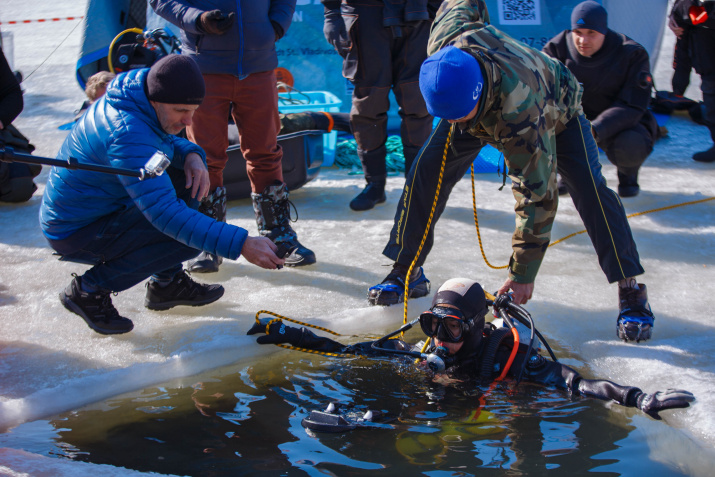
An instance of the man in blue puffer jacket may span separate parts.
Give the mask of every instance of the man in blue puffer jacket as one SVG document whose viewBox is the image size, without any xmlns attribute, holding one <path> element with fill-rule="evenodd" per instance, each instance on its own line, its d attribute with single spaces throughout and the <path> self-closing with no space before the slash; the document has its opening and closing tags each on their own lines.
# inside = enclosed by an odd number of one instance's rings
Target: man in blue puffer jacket
<svg viewBox="0 0 715 477">
<path fill-rule="evenodd" d="M 56 167 L 51 169 L 40 211 L 41 227 L 50 245 L 66 260 L 89 263 L 95 265 L 81 276 L 76 276 L 59 297 L 66 308 L 82 317 L 91 328 L 102 334 L 126 333 L 134 327 L 132 321 L 120 316 L 111 301 L 110 294 L 125 290 L 148 278 L 145 306 L 153 310 L 165 310 L 178 305 L 204 305 L 218 300 L 225 292 L 222 286 L 195 283 L 183 270 L 182 262 L 194 258 L 203 250 L 235 260 L 242 255 L 251 263 L 267 269 L 276 269 L 285 262 L 274 254 L 278 248 L 266 237 L 249 237 L 246 230 L 208 217 L 195 210 L 208 193 L 209 182 L 204 153 L 200 147 L 175 135 L 192 122 L 192 116 L 205 95 L 203 78 L 194 60 L 182 55 L 168 55 L 148 69 L 136 69 L 120 75 L 110 83 L 106 94 L 91 106 L 75 125 L 60 149 L 58 159 L 138 170 L 158 151 L 172 161 L 165 175 L 141 181 L 137 178 Z"/>
<path fill-rule="evenodd" d="M 203 201 L 199 210 L 218 220 L 225 220 L 226 192 L 223 182 L 223 172 L 228 160 L 228 119 L 230 113 L 238 129 L 241 151 L 246 161 L 246 172 L 251 184 L 253 205 L 259 232 L 277 244 L 287 244 L 293 250 L 286 258 L 286 266 L 304 266 L 317 262 L 314 252 L 301 244 L 290 223 L 290 204 L 282 167 L 283 151 L 277 139 L 280 128 L 275 70 L 278 65 L 275 43 L 288 31 L 297 0 L 214 0 L 207 2 L 192 0 L 150 0 L 150 4 L 157 14 L 181 29 L 182 54 L 194 58 L 203 73 L 207 92 L 206 99 L 195 113 L 193 125 L 187 127 L 187 137 L 206 151 L 210 182 L 210 195 Z M 222 258 L 213 254 L 203 254 L 187 266 L 193 272 L 217 272 Z"/>
</svg>

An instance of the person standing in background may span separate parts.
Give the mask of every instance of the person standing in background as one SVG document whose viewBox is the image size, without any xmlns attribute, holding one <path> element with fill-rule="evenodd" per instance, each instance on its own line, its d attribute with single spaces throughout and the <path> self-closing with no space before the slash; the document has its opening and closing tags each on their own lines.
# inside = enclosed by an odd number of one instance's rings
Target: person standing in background
<svg viewBox="0 0 715 477">
<path fill-rule="evenodd" d="M 286 266 L 301 266 L 316 263 L 315 253 L 298 242 L 297 234 L 290 225 L 290 210 L 289 193 L 283 180 L 282 163 L 283 151 L 277 139 L 280 128 L 275 70 L 278 64 L 275 43 L 284 36 L 292 21 L 296 0 L 255 0 L 244 2 L 223 0 L 211 2 L 210 6 L 188 0 L 150 0 L 150 4 L 157 14 L 181 29 L 182 54 L 193 58 L 201 69 L 206 85 L 206 98 L 194 115 L 193 123 L 186 128 L 187 137 L 206 151 L 211 185 L 209 195 L 203 202 L 199 210 L 220 221 L 226 221 L 226 190 L 223 184 L 223 172 L 228 160 L 228 117 L 232 116 L 238 129 L 241 151 L 246 161 L 247 173 L 252 189 L 252 199 L 259 232 L 277 244 L 286 244 L 294 250 L 286 259 Z M 217 272 L 221 263 L 221 256 L 204 253 L 188 265 L 191 272 Z"/>
<path fill-rule="evenodd" d="M 703 99 L 704 112 L 703 119 L 709 131 L 714 144 L 708 149 L 694 154 L 692 160 L 709 163 L 715 162 L 715 0 L 676 0 L 670 13 L 668 25 L 678 38 L 687 38 L 692 66 L 701 77 L 701 88 Z"/>
<path fill-rule="evenodd" d="M 387 175 L 386 156 L 387 127 L 390 89 L 394 93 L 400 108 L 401 126 L 400 132 L 405 160 L 405 177 L 423 144 L 431 132 L 433 119 L 427 110 L 419 88 L 419 68 L 427 56 L 427 42 L 431 25 L 442 0 L 321 0 L 325 8 L 324 32 L 326 39 L 343 59 L 343 76 L 354 84 L 350 122 L 357 145 L 357 152 L 363 167 L 366 183 L 364 190 L 350 202 L 350 208 L 357 211 L 369 210 L 386 200 L 385 189 Z"/>
</svg>

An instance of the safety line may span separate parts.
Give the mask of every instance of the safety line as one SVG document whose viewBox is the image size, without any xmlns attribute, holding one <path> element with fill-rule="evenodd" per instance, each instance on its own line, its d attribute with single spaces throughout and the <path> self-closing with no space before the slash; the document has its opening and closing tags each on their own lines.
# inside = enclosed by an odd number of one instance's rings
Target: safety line
<svg viewBox="0 0 715 477">
<path fill-rule="evenodd" d="M 0 25 L 15 25 L 33 23 L 58 22 L 59 21 L 68 21 L 79 20 L 84 18 L 84 16 L 71 16 L 69 17 L 54 18 L 42 19 L 15 20 L 13 20 L 4 22 L 0 21 Z"/>
<path fill-rule="evenodd" d="M 502 266 L 495 266 L 491 264 L 487 258 L 483 247 L 478 220 L 475 195 L 474 172 L 473 165 L 472 168 L 472 191 L 473 211 L 479 246 L 483 258 L 488 267 L 495 269 L 504 269 L 508 267 L 508 265 Z M 648 210 L 640 212 L 633 213 L 626 216 L 628 219 L 639 216 L 648 214 L 677 208 L 685 206 L 698 204 L 713 200 L 715 200 L 715 197 L 709 197 L 703 199 L 695 200 Z M 549 244 L 548 248 L 553 246 L 577 235 L 587 232 L 588 230 L 584 229 L 565 236 Z"/>
</svg>

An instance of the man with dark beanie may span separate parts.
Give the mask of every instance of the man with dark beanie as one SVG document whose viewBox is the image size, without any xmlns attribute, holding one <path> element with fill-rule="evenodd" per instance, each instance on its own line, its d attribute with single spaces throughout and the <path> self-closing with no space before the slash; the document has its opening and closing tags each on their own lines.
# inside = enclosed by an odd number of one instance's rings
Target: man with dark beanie
<svg viewBox="0 0 715 477">
<path fill-rule="evenodd" d="M 148 278 L 145 306 L 152 310 L 166 310 L 178 305 L 200 306 L 217 301 L 224 293 L 223 286 L 201 284 L 192 280 L 183 269 L 181 262 L 195 258 L 202 250 L 235 260 L 242 254 L 250 263 L 273 270 L 285 262 L 274 254 L 277 248 L 267 237 L 249 237 L 246 230 L 210 218 L 196 210 L 210 187 L 203 149 L 175 135 L 192 123 L 192 117 L 205 95 L 204 79 L 194 60 L 186 56 L 168 55 L 148 69 L 135 69 L 119 75 L 109 84 L 106 94 L 96 101 L 76 123 L 61 147 L 57 158 L 66 161 L 71 158 L 83 164 L 108 166 L 138 171 L 150 161 L 163 160 L 167 173 L 146 179 L 53 166 L 49 175 L 40 211 L 41 227 L 51 247 L 65 260 L 94 265 L 81 276 L 77 275 L 60 295 L 61 302 L 69 310 L 83 318 L 89 327 L 101 334 L 127 333 L 133 329 L 132 321 L 120 315 L 112 303 L 110 294 L 124 291 Z"/>
<path fill-rule="evenodd" d="M 649 109 L 652 85 L 648 52 L 641 45 L 624 35 L 610 30 L 607 25 L 607 13 L 604 7 L 592 0 L 588 0 L 577 5 L 572 11 L 571 30 L 565 30 L 553 38 L 542 50 L 550 56 L 559 60 L 569 68 L 583 87 L 582 105 L 586 118 L 590 120 L 594 137 L 598 145 L 617 168 L 619 197 L 631 197 L 639 194 L 638 174 L 640 167 L 652 151 L 657 135 L 658 127 L 655 117 Z M 572 190 L 574 185 L 564 178 L 565 190 Z"/>
<path fill-rule="evenodd" d="M 315 253 L 299 243 L 296 231 L 291 227 L 289 193 L 283 177 L 282 161 L 283 151 L 277 139 L 281 125 L 279 117 L 275 70 L 278 64 L 275 42 L 284 36 L 292 21 L 296 0 L 256 0 L 248 1 L 218 0 L 204 3 L 188 0 L 150 0 L 150 4 L 157 14 L 181 29 L 182 54 L 195 59 L 206 81 L 207 97 L 195 114 L 193 124 L 187 127 L 187 137 L 206 151 L 210 182 L 210 194 L 202 203 L 199 210 L 220 221 L 226 221 L 226 190 L 223 184 L 223 174 L 228 158 L 227 149 L 229 145 L 228 120 L 230 113 L 237 127 L 241 151 L 246 161 L 246 171 L 251 184 L 253 205 L 259 232 L 277 244 L 286 244 L 293 250 L 286 258 L 286 266 L 302 266 L 316 263 Z M 221 256 L 204 253 L 188 265 L 191 272 L 216 272 L 220 268 Z"/>
<path fill-rule="evenodd" d="M 430 34 L 427 58 L 420 69 L 420 87 L 429 112 L 441 120 L 421 150 L 409 174 L 395 216 L 393 227 L 382 254 L 395 261 L 392 270 L 383 281 L 368 289 L 368 301 L 374 305 L 391 305 L 404 300 L 404 293 L 417 298 L 429 294 L 429 284 L 422 267 L 434 243 L 434 227 L 444 210 L 453 187 L 465 174 L 482 148 L 488 144 L 503 152 L 515 199 L 516 228 L 512 237 L 512 254 L 508 267 L 508 277 L 497 293 L 512 293 L 516 304 L 525 304 L 532 296 L 536 277 L 550 241 L 551 230 L 558 206 L 557 171 L 574 186 L 571 196 L 597 253 L 599 262 L 609 282 L 619 284 L 619 313 L 617 319 L 617 336 L 627 341 L 642 341 L 650 338 L 654 321 L 645 286 L 634 278 L 644 272 L 626 215 L 621 202 L 602 176 L 597 147 L 581 105 L 581 88 L 575 76 L 560 62 L 491 26 L 485 0 L 446 0 L 440 8 Z"/>
</svg>

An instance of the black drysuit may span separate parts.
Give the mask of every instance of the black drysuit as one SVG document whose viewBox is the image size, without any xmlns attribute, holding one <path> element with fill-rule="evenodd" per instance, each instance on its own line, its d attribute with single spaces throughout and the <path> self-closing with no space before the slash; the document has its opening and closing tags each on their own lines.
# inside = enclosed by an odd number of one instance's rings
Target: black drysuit
<svg viewBox="0 0 715 477">
<path fill-rule="evenodd" d="M 575 396 L 584 396 L 605 400 L 610 400 L 627 407 L 637 407 L 655 418 L 660 419 L 657 413 L 663 409 L 688 407 L 695 397 L 687 391 L 672 390 L 647 394 L 637 387 L 619 385 L 610 381 L 584 379 L 575 369 L 557 362 L 548 360 L 534 350 L 527 356 L 527 347 L 522 343 L 508 372 L 509 377 L 516 377 L 521 373 L 523 362 L 527 360 L 521 378 L 530 381 L 567 390 Z M 288 343 L 299 348 L 332 353 L 366 356 L 393 356 L 395 351 L 419 351 L 411 345 L 399 339 L 389 339 L 379 345 L 387 351 L 376 350 L 372 346 L 373 342 L 365 342 L 352 345 L 345 345 L 325 337 L 319 337 L 305 327 L 298 328 L 289 326 L 277 320 L 271 323 L 266 320 L 254 325 L 247 334 L 266 333 L 256 340 L 261 344 L 275 344 Z M 499 333 L 488 323 L 481 339 L 472 341 L 481 344 L 473 348 L 466 344 L 470 337 L 465 337 L 465 343 L 449 366 L 447 373 L 457 377 L 481 377 L 482 381 L 492 381 L 499 375 L 508 362 L 513 346 L 510 333 Z M 435 351 L 433 346 L 426 354 Z"/>
<path fill-rule="evenodd" d="M 608 30 L 602 48 L 589 58 L 579 54 L 573 42 L 570 29 L 560 33 L 544 46 L 543 51 L 565 64 L 583 86 L 582 104 L 586 117 L 591 121 L 593 133 L 599 147 L 605 151 L 608 158 L 618 168 L 619 178 L 636 177 L 638 170 L 652 150 L 657 137 L 658 127 L 655 117 L 649 109 L 652 85 L 652 80 L 648 53 L 640 44 L 622 34 Z"/>
</svg>

